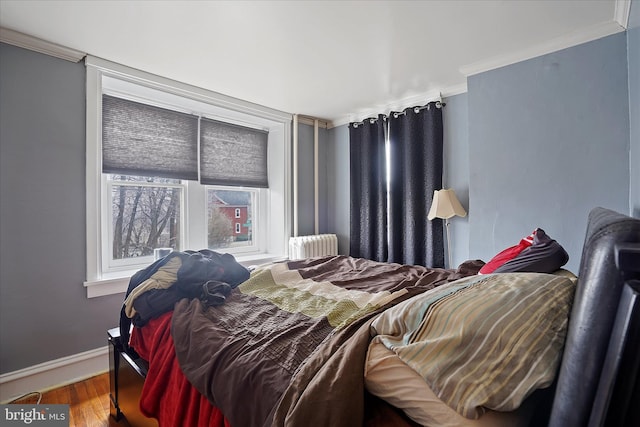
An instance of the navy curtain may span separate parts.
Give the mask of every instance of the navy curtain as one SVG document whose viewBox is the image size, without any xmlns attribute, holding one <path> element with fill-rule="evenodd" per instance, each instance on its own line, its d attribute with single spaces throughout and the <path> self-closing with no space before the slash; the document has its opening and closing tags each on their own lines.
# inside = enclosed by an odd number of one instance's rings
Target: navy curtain
<svg viewBox="0 0 640 427">
<path fill-rule="evenodd" d="M 432 102 L 423 107 L 406 109 L 402 112 L 389 114 L 390 172 L 388 242 L 388 261 L 406 264 L 416 264 L 428 267 L 444 267 L 444 257 L 443 221 L 439 220 L 428 221 L 427 214 L 432 202 L 434 190 L 442 189 L 443 157 L 443 132 L 441 104 Z"/>
<path fill-rule="evenodd" d="M 385 141 L 385 134 L 386 118 L 381 115 L 374 119 L 367 119 L 360 123 L 349 123 L 350 149 L 350 188 L 351 194 L 350 213 L 350 256 L 387 262 L 387 191 Z"/>
<path fill-rule="evenodd" d="M 439 220 L 428 221 L 427 214 L 432 202 L 434 190 L 442 189 L 443 157 L 443 136 L 442 111 L 439 103 L 430 103 L 423 107 L 413 108 L 397 113 L 349 125 L 350 138 L 351 196 L 351 214 L 350 255 L 379 261 L 421 265 L 429 267 L 444 267 L 444 255 L 443 222 Z M 389 152 L 385 151 L 385 130 L 388 130 Z M 387 159 L 389 163 L 389 179 L 387 180 Z"/>
</svg>

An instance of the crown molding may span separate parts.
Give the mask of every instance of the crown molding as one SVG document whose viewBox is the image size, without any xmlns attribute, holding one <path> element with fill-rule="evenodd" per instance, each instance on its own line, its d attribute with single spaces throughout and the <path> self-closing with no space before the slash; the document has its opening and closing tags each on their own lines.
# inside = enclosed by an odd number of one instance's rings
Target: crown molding
<svg viewBox="0 0 640 427">
<path fill-rule="evenodd" d="M 498 68 L 554 52 L 624 31 L 624 28 L 617 22 L 610 21 L 592 26 L 583 31 L 577 32 L 525 49 L 474 63 L 462 67 L 458 70 L 465 76 L 469 76 Z"/>
<path fill-rule="evenodd" d="M 43 40 L 29 35 L 5 28 L 0 27 L 0 42 L 9 44 L 48 55 L 73 62 L 78 62 L 84 58 L 86 53 Z"/>
<path fill-rule="evenodd" d="M 440 92 L 442 98 L 445 98 L 465 93 L 468 91 L 467 87 L 466 78 L 463 83 L 445 88 Z"/>
<path fill-rule="evenodd" d="M 619 25 L 625 29 L 627 29 L 631 5 L 631 0 L 615 0 L 614 19 Z"/>
</svg>

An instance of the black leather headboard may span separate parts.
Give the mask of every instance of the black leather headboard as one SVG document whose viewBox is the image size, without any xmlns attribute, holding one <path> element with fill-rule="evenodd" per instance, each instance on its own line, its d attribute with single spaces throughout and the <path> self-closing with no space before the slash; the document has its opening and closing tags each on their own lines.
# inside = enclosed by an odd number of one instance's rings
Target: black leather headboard
<svg viewBox="0 0 640 427">
<path fill-rule="evenodd" d="M 579 277 L 560 369 L 550 418 L 549 427 L 582 427 L 588 425 L 612 331 L 624 282 L 623 277 L 615 262 L 615 245 L 622 243 L 640 243 L 640 219 L 635 219 L 604 208 L 595 208 L 590 212 L 578 277 Z"/>
</svg>

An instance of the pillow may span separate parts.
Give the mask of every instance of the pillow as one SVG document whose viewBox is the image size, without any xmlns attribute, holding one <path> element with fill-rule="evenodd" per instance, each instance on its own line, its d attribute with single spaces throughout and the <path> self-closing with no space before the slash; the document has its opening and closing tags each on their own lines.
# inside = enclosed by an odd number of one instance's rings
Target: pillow
<svg viewBox="0 0 640 427">
<path fill-rule="evenodd" d="M 365 383 L 368 391 L 391 404 L 395 407 L 403 410 L 406 415 L 414 421 L 425 427 L 527 427 L 535 402 L 534 398 L 527 399 L 517 410 L 509 412 L 501 412 L 488 410 L 477 419 L 468 419 L 459 414 L 438 398 L 421 376 L 406 364 L 392 351 L 379 342 L 374 342 L 369 346 L 365 368 Z"/>
<path fill-rule="evenodd" d="M 542 229 L 538 228 L 534 234 L 533 244 L 520 252 L 517 256 L 503 264 L 494 270 L 494 273 L 518 272 L 553 273 L 568 262 L 569 256 L 562 246 L 556 241 L 550 238 Z"/>
<path fill-rule="evenodd" d="M 562 268 L 550 274 L 566 277 L 575 285 L 577 284 L 578 278 L 575 274 L 568 270 Z"/>
<path fill-rule="evenodd" d="M 380 342 L 406 364 L 419 374 L 438 398 L 465 418 L 474 419 L 481 415 L 487 408 L 507 412 L 516 409 L 536 389 L 545 388 L 552 384 L 560 362 L 575 285 L 568 277 L 539 273 L 505 273 L 470 276 L 441 286 L 408 299 L 378 315 L 371 324 L 372 342 Z"/>
<path fill-rule="evenodd" d="M 536 231 L 534 229 L 534 232 L 520 241 L 517 245 L 505 249 L 496 255 L 479 270 L 478 274 L 488 274 L 494 272 L 496 269 L 517 256 L 525 249 L 532 245 Z"/>
</svg>

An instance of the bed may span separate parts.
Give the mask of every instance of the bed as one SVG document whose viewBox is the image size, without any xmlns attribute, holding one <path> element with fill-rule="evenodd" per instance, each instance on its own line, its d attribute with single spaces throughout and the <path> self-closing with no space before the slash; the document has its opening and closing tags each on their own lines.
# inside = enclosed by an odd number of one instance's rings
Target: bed
<svg viewBox="0 0 640 427">
<path fill-rule="evenodd" d="M 414 426 L 418 425 L 459 426 L 576 426 L 605 424 L 613 408 L 621 421 L 631 420 L 630 398 L 638 396 L 637 363 L 621 355 L 637 344 L 634 333 L 635 290 L 637 246 L 640 242 L 640 221 L 603 208 L 595 208 L 589 215 L 578 279 L 549 260 L 559 258 L 541 229 L 534 246 L 522 242 L 488 261 L 470 260 L 451 270 L 382 263 L 344 256 L 322 257 L 259 266 L 249 274 L 222 255 L 190 253 L 159 261 L 132 278 L 121 316 L 122 350 L 148 365 L 138 407 L 145 416 L 158 419 L 161 426 Z M 621 385 L 619 370 L 629 370 L 632 380 Z M 215 258 L 213 265 L 205 262 L 208 255 Z M 131 318 L 136 325 L 129 336 Z M 528 246 L 545 249 L 534 253 Z"/>
</svg>

